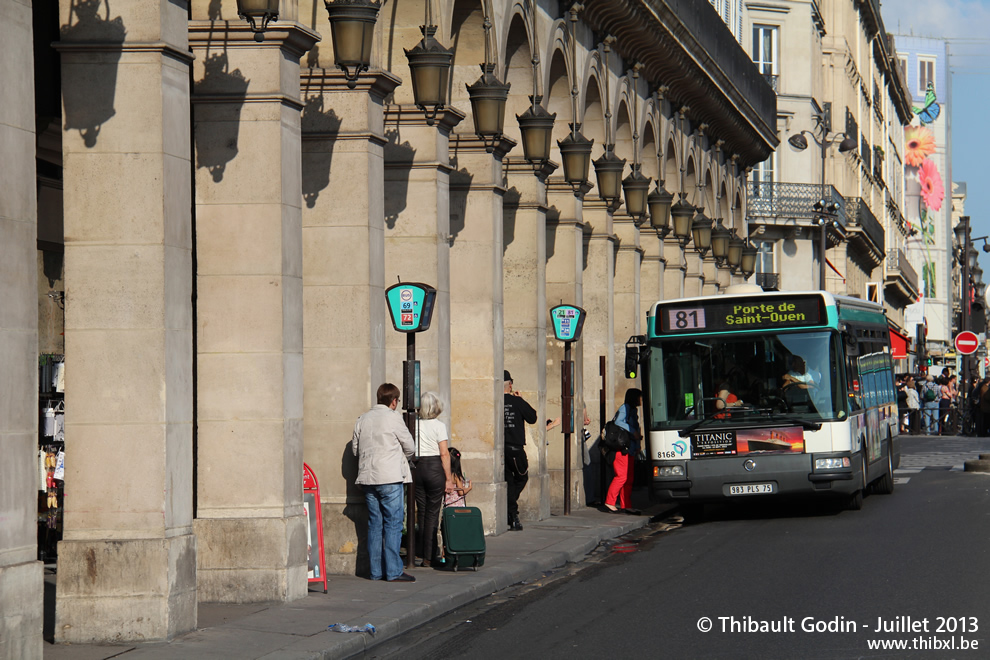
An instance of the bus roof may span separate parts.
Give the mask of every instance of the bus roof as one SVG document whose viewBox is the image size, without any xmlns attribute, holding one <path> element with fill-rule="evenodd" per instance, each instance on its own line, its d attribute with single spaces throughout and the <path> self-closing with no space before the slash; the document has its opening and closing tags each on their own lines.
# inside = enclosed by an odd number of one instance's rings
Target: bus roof
<svg viewBox="0 0 990 660">
<path fill-rule="evenodd" d="M 693 297 L 657 301 L 651 308 L 647 318 L 648 337 L 735 332 L 760 332 L 772 329 L 780 330 L 819 327 L 843 328 L 847 323 L 875 328 L 888 328 L 888 322 L 882 305 L 849 296 L 837 295 L 822 291 L 783 291 L 765 292 L 756 287 L 731 287 L 728 294 Z"/>
<path fill-rule="evenodd" d="M 657 307 L 663 305 L 695 302 L 701 304 L 719 302 L 736 298 L 766 297 L 770 299 L 786 298 L 797 295 L 819 295 L 824 299 L 826 306 L 860 310 L 866 312 L 872 312 L 885 313 L 882 305 L 851 296 L 839 295 L 824 291 L 817 290 L 799 291 L 759 291 L 748 290 L 735 293 L 679 298 L 658 301 L 652 305 L 648 315 L 655 316 Z"/>
</svg>

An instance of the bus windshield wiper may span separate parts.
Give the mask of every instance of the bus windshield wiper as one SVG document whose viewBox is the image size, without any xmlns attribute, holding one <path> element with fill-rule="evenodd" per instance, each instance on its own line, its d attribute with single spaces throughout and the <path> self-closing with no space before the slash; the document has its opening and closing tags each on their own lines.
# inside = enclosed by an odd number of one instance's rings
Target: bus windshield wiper
<svg viewBox="0 0 990 660">
<path fill-rule="evenodd" d="M 767 417 L 772 421 L 777 421 L 786 422 L 801 426 L 806 430 L 818 431 L 822 425 L 821 423 L 802 419 L 774 412 L 768 409 L 766 409 L 768 413 Z"/>
<path fill-rule="evenodd" d="M 773 412 L 769 409 L 757 409 L 753 407 L 745 406 L 734 408 L 733 412 L 749 411 L 758 412 L 766 412 L 768 420 L 775 421 L 785 422 L 800 426 L 806 430 L 817 431 L 823 426 L 819 423 Z M 685 428 L 678 432 L 679 437 L 687 437 L 696 430 L 714 419 L 719 415 L 725 413 L 726 409 L 717 409 L 704 418 Z"/>
</svg>

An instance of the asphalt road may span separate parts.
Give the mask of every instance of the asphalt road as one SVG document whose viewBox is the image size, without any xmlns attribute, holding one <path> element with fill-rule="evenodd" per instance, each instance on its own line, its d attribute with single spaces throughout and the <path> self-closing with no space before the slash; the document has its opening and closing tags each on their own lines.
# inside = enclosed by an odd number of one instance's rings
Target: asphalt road
<svg viewBox="0 0 990 660">
<path fill-rule="evenodd" d="M 676 517 L 655 522 L 637 538 L 599 549 L 589 560 L 538 582 L 500 593 L 370 651 L 368 658 L 618 658 L 636 656 L 672 658 L 990 658 L 990 475 L 962 472 L 963 461 L 990 450 L 990 439 L 903 437 L 903 456 L 893 495 L 868 495 L 861 512 L 808 503 L 778 504 L 748 499 L 745 506 L 709 508 L 704 522 L 680 526 Z M 906 649 L 870 647 L 883 644 L 907 644 Z"/>
</svg>

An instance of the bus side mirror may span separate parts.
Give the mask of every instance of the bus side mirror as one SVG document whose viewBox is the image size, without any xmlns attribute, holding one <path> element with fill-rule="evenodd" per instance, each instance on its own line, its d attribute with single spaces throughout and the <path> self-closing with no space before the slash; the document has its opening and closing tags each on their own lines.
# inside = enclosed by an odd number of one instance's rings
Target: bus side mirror
<svg viewBox="0 0 990 660">
<path fill-rule="evenodd" d="M 642 354 L 641 348 L 645 347 L 645 336 L 633 336 L 626 342 L 625 351 L 625 377 L 628 379 L 634 379 L 638 377 L 639 365 Z"/>
</svg>

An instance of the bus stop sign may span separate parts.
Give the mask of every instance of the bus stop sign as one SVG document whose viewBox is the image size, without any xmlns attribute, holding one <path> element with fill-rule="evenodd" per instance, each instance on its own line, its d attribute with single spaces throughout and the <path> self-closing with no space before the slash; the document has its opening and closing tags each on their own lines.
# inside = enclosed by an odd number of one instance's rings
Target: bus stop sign
<svg viewBox="0 0 990 660">
<path fill-rule="evenodd" d="M 963 355 L 969 355 L 975 353 L 979 347 L 979 338 L 975 333 L 968 331 L 962 331 L 955 336 L 954 344 L 957 352 Z"/>
<path fill-rule="evenodd" d="M 413 333 L 425 331 L 430 327 L 436 296 L 436 288 L 425 284 L 410 282 L 401 282 L 388 288 L 385 292 L 387 304 L 394 329 L 399 332 L 408 333 Z"/>
<path fill-rule="evenodd" d="M 580 337 L 586 315 L 585 310 L 580 307 L 569 305 L 559 305 L 549 310 L 553 324 L 554 333 L 557 340 L 567 342 L 577 341 Z"/>
</svg>

